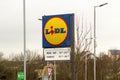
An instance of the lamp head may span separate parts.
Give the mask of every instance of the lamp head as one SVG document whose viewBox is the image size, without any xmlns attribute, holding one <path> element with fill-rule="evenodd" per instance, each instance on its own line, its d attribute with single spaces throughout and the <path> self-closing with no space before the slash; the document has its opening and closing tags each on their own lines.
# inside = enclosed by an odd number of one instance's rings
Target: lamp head
<svg viewBox="0 0 120 80">
<path fill-rule="evenodd" d="M 101 7 L 108 4 L 109 3 L 105 3 L 100 5 L 98 6 Z"/>
</svg>

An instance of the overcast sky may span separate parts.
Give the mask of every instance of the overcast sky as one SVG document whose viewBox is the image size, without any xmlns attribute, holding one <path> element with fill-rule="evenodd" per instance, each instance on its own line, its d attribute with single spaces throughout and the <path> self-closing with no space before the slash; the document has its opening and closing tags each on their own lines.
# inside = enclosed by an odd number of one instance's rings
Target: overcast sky
<svg viewBox="0 0 120 80">
<path fill-rule="evenodd" d="M 42 49 L 42 22 L 38 20 L 38 18 L 42 18 L 43 15 L 65 14 L 68 13 L 75 13 L 75 17 L 76 16 L 82 17 L 93 25 L 93 15 L 94 15 L 93 11 L 93 7 L 107 2 L 109 4 L 102 7 L 97 8 L 96 11 L 96 24 L 97 30 L 96 28 L 97 34 L 96 32 L 97 38 L 97 51 L 101 52 L 102 51 L 108 51 L 108 49 L 120 49 L 120 8 L 119 10 L 120 4 L 119 6 L 120 1 L 118 0 L 26 0 L 26 28 L 27 36 L 26 38 L 27 42 L 26 44 L 28 49 L 41 53 Z M 6 57 L 12 53 L 18 53 L 23 52 L 23 3 L 22 1 L 24 0 L 0 0 L 0 52 L 3 52 Z"/>
</svg>

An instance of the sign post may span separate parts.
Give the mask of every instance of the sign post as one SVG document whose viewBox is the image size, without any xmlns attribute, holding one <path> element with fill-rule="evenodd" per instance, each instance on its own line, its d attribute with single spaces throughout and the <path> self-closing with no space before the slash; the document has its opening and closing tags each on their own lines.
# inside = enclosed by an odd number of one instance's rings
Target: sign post
<svg viewBox="0 0 120 80">
<path fill-rule="evenodd" d="M 71 47 L 71 61 L 72 65 L 71 63 L 72 76 L 71 74 L 72 80 L 75 80 L 75 65 L 74 52 L 75 47 L 74 46 L 74 21 L 71 22 L 72 30 L 71 29 L 72 33 L 71 36 L 72 34 L 71 42 L 72 40 Z M 74 16 L 72 16 L 72 20 L 74 20 Z"/>
</svg>

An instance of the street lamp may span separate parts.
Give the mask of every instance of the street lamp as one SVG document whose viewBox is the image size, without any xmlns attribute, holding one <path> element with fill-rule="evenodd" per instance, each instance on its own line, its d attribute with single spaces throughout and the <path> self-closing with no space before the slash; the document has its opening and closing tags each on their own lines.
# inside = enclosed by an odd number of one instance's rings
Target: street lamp
<svg viewBox="0 0 120 80">
<path fill-rule="evenodd" d="M 23 47 L 24 51 L 23 49 L 24 55 L 24 80 L 26 80 L 26 61 L 27 57 L 26 52 L 26 2 L 27 1 L 23 0 L 23 39 L 24 39 L 23 43 Z"/>
<path fill-rule="evenodd" d="M 40 17 L 38 20 L 42 21 L 42 19 Z"/>
<path fill-rule="evenodd" d="M 94 6 L 94 56 L 95 54 L 94 59 L 94 80 L 96 80 L 96 56 L 95 58 L 96 54 L 96 9 L 97 7 L 101 7 L 108 4 L 109 3 L 105 3 L 103 4 L 102 4 L 98 6 Z"/>
</svg>

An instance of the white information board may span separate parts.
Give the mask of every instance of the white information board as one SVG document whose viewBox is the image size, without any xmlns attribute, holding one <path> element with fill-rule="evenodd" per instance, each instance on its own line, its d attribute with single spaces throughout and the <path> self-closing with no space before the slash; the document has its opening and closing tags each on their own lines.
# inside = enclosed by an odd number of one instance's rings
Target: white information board
<svg viewBox="0 0 120 80">
<path fill-rule="evenodd" d="M 69 48 L 46 48 L 45 47 L 44 52 L 45 61 L 51 61 L 64 60 L 70 60 L 70 53 L 71 49 Z"/>
</svg>

